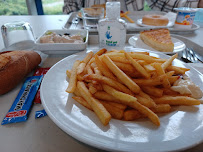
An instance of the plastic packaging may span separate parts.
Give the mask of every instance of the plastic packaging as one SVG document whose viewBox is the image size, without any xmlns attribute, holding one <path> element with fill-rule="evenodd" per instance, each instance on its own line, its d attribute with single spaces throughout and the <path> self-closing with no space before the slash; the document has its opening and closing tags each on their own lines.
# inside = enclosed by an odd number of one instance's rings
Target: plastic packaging
<svg viewBox="0 0 203 152">
<path fill-rule="evenodd" d="M 2 125 L 12 123 L 20 122 L 25 121 L 28 119 L 28 115 L 33 102 L 33 100 L 36 94 L 41 82 L 42 78 L 42 76 L 31 76 L 33 77 L 28 77 L 25 81 L 19 93 L 13 103 L 10 109 L 5 117 L 2 122 Z"/>
<path fill-rule="evenodd" d="M 35 76 L 40 76 L 40 75 L 44 76 L 50 68 L 38 68 L 34 71 L 36 72 L 32 75 Z M 37 103 L 35 104 L 41 103 L 40 92 L 40 86 L 39 88 L 36 95 L 34 99 L 34 103 Z"/>
<path fill-rule="evenodd" d="M 182 7 L 178 8 L 174 8 L 176 9 L 173 9 L 177 11 L 177 16 L 175 22 L 174 28 L 181 29 L 191 29 L 192 27 L 193 22 L 195 17 L 195 15 L 198 10 L 199 9 L 194 8 Z"/>
<path fill-rule="evenodd" d="M 47 115 L 46 111 L 44 109 L 42 110 L 36 111 L 35 113 L 35 117 L 36 119 L 39 118 L 43 117 Z"/>
</svg>

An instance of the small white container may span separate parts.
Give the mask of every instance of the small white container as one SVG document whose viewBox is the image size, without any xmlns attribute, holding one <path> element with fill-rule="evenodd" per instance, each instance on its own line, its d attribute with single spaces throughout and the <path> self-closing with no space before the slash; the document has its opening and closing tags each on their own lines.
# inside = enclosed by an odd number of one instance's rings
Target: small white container
<svg viewBox="0 0 203 152">
<path fill-rule="evenodd" d="M 35 49 L 45 53 L 48 54 L 66 54 L 70 52 L 71 51 L 82 51 L 86 49 L 88 41 L 88 37 L 89 33 L 88 30 L 79 29 L 81 30 L 75 29 L 69 29 L 65 30 L 48 30 L 43 33 L 36 41 Z M 82 36 L 82 38 L 85 38 L 85 42 L 83 43 L 40 43 L 40 38 L 46 34 L 45 33 L 49 32 L 56 32 L 54 33 L 62 35 L 66 33 L 67 33 L 71 35 L 78 35 L 78 34 Z"/>
<path fill-rule="evenodd" d="M 177 11 L 177 16 L 175 22 L 174 28 L 181 29 L 191 29 L 192 27 L 193 22 L 195 17 L 195 13 L 199 10 L 197 8 L 181 7 L 179 8 L 178 8 L 173 9 Z"/>
</svg>

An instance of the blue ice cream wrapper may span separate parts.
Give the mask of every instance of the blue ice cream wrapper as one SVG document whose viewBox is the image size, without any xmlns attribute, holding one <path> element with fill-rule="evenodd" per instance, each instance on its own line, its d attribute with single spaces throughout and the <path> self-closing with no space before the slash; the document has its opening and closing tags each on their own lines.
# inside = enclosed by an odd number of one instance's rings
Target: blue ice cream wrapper
<svg viewBox="0 0 203 152">
<path fill-rule="evenodd" d="M 31 107 L 33 103 L 33 100 L 36 94 L 42 80 L 43 76 L 41 75 L 42 76 L 37 76 L 27 77 L 17 96 L 12 105 L 10 109 L 4 118 L 1 124 L 3 125 L 11 123 L 14 123 L 26 121 L 28 119 L 28 115 L 30 111 Z"/>
</svg>

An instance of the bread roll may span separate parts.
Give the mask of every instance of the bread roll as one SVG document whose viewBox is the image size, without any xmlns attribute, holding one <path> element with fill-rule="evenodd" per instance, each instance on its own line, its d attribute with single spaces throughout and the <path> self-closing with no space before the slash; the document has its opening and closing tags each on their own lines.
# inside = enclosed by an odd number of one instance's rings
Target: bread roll
<svg viewBox="0 0 203 152">
<path fill-rule="evenodd" d="M 164 16 L 160 15 L 145 15 L 142 19 L 142 23 L 147 25 L 158 26 L 166 26 L 169 22 L 168 18 Z"/>
<path fill-rule="evenodd" d="M 41 58 L 39 54 L 33 51 L 22 51 L 18 50 L 20 51 L 14 51 L 2 52 L 0 55 L 0 95 L 4 94 L 11 90 L 12 89 L 24 79 L 34 68 L 38 66 L 38 65 L 41 61 Z"/>
</svg>

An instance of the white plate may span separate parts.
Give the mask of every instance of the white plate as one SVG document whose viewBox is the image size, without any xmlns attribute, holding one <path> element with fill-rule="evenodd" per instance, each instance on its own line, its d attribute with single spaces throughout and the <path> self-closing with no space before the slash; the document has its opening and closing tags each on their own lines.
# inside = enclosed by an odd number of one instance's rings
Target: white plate
<svg viewBox="0 0 203 152">
<path fill-rule="evenodd" d="M 66 29 L 62 30 L 48 30 L 43 33 L 36 41 L 35 49 L 40 51 L 46 54 L 69 54 L 71 50 L 72 51 L 80 51 L 85 50 L 87 46 L 89 33 L 88 30 L 80 29 Z M 57 34 L 59 34 L 63 35 L 65 33 L 69 33 L 71 35 L 75 35 L 80 34 L 83 38 L 86 37 L 86 41 L 83 43 L 40 43 L 40 39 L 47 31 L 54 32 Z"/>
<path fill-rule="evenodd" d="M 129 38 L 128 43 L 133 46 L 133 47 L 146 49 L 152 51 L 159 51 L 145 44 L 141 39 L 139 35 L 140 34 L 135 34 L 135 35 Z M 177 52 L 183 51 L 186 47 L 185 43 L 178 39 L 173 37 L 171 37 L 172 41 L 174 44 L 174 48 L 173 52 L 163 52 L 161 53 L 169 54 L 173 54 Z"/>
<path fill-rule="evenodd" d="M 172 27 L 174 24 L 174 22 L 170 21 L 169 22 L 166 26 L 157 26 L 147 25 L 142 23 L 142 19 L 138 19 L 136 23 L 140 26 L 147 27 L 152 27 L 161 28 Z"/>
<path fill-rule="evenodd" d="M 41 97 L 43 106 L 48 114 L 48 115 L 58 127 L 71 136 L 82 142 L 95 147 L 106 150 L 123 151 L 150 151 L 148 152 L 172 151 L 185 149 L 200 143 L 203 139 L 203 105 L 195 106 L 182 106 L 176 108 L 178 109 L 168 114 L 159 115 L 161 124 L 158 128 L 147 119 L 143 119 L 136 121 L 123 121 L 112 119 L 108 126 L 103 126 L 95 114 L 91 111 L 85 108 L 71 98 L 72 95 L 65 92 L 68 85 L 66 78 L 66 70 L 71 68 L 75 60 L 81 60 L 86 56 L 86 52 L 81 52 L 67 57 L 57 63 L 48 71 L 43 80 L 41 86 Z M 191 67 L 178 60 L 175 60 L 175 65 L 190 68 L 192 69 L 186 73 L 191 79 L 203 89 L 203 77 L 201 74 Z M 163 58 L 167 58 L 169 57 L 161 53 L 152 52 L 151 55 Z M 135 51 L 141 49 L 135 48 Z"/>
</svg>

